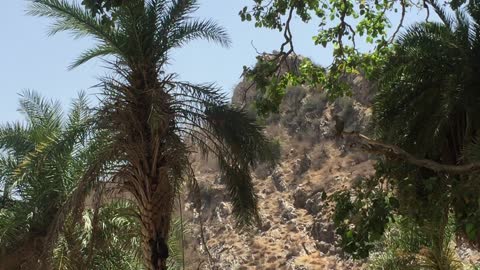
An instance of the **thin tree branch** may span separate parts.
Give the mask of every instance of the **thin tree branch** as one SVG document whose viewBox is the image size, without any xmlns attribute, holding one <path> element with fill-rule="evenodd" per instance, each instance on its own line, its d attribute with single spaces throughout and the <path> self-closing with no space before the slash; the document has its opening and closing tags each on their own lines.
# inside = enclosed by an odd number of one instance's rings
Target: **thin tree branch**
<svg viewBox="0 0 480 270">
<path fill-rule="evenodd" d="M 395 37 L 396 37 L 400 30 L 403 26 L 404 19 L 406 14 L 406 5 L 405 0 L 401 0 L 401 5 L 402 9 L 401 18 L 399 23 L 395 31 L 390 38 L 389 43 L 393 43 L 395 41 Z"/>
</svg>

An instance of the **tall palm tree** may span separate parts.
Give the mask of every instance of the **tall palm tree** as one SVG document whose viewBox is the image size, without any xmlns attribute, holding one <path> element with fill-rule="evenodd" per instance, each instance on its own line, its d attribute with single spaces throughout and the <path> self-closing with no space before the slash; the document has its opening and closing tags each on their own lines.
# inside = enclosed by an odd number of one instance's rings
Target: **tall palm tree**
<svg viewBox="0 0 480 270">
<path fill-rule="evenodd" d="M 415 24 L 407 29 L 396 42 L 393 56 L 389 58 L 383 70 L 374 107 L 374 117 L 377 135 L 382 140 L 400 146 L 418 157 L 435 160 L 440 163 L 453 165 L 478 160 L 480 150 L 476 142 L 480 133 L 480 93 L 478 88 L 480 81 L 480 2 L 470 0 L 468 5 L 454 12 L 446 11 L 441 5 L 434 2 L 432 4 L 441 21 Z M 480 237 L 480 231 L 471 229 L 480 227 L 480 206 L 477 201 L 480 185 L 475 175 L 463 176 L 439 174 L 402 163 L 391 163 L 380 172 L 393 179 L 403 205 L 403 210 L 421 222 L 434 220 L 440 230 L 446 225 L 449 210 L 454 207 L 458 227 L 473 238 Z M 477 155 L 466 155 L 465 149 L 477 149 Z"/>
<path fill-rule="evenodd" d="M 141 228 L 143 258 L 146 270 L 165 269 L 169 254 L 167 244 L 175 199 L 185 181 L 195 190 L 196 182 L 189 160 L 190 153 L 197 149 L 204 153 L 213 153 L 217 158 L 239 225 L 251 225 L 258 221 L 257 199 L 254 193 L 250 170 L 258 161 L 270 159 L 269 145 L 259 126 L 243 112 L 229 106 L 226 97 L 212 85 L 197 85 L 177 80 L 175 74 L 167 74 L 165 70 L 171 51 L 195 39 L 206 39 L 227 47 L 231 43 L 225 30 L 210 20 L 193 19 L 190 14 L 198 8 L 195 0 L 131 0 L 116 9 L 111 23 L 105 25 L 100 17 L 92 15 L 77 4 L 64 0 L 37 0 L 32 3 L 30 14 L 48 17 L 55 19 L 51 32 L 70 31 L 77 36 L 92 36 L 97 42 L 97 46 L 85 52 L 72 64 L 72 68 L 80 65 L 95 57 L 107 56 L 113 74 L 108 78 L 103 79 L 103 91 L 96 128 L 108 135 L 109 143 L 100 156 L 106 161 L 117 164 L 113 177 L 135 200 L 139 210 L 139 221 Z"/>
</svg>

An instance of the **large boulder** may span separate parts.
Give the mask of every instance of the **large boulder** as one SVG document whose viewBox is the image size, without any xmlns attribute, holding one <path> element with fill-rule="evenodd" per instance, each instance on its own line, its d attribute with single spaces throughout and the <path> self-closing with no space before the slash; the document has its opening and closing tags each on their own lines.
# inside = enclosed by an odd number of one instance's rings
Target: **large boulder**
<svg viewBox="0 0 480 270">
<path fill-rule="evenodd" d="M 369 106 L 372 102 L 375 93 L 374 88 L 371 82 L 366 79 L 363 75 L 359 74 L 348 74 L 343 78 L 351 88 L 354 99 L 363 105 Z"/>
<path fill-rule="evenodd" d="M 218 222 L 223 222 L 224 218 L 225 219 L 232 214 L 232 207 L 230 203 L 225 202 L 221 202 L 215 209 L 215 211 L 217 218 L 220 221 Z"/>
</svg>

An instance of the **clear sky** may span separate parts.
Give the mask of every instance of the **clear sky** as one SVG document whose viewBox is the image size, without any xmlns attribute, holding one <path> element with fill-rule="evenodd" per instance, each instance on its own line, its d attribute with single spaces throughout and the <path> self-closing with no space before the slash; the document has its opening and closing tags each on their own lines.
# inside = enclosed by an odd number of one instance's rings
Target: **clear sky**
<svg viewBox="0 0 480 270">
<path fill-rule="evenodd" d="M 28 7 L 29 0 L 5 0 L 0 11 L 0 86 L 1 90 L 0 107 L 0 122 L 20 119 L 20 115 L 17 111 L 18 93 L 25 89 L 36 90 L 46 97 L 58 99 L 66 107 L 79 90 L 85 90 L 91 95 L 99 90 L 91 88 L 106 71 L 102 60 L 95 60 L 69 72 L 66 67 L 85 49 L 89 48 L 93 41 L 88 39 L 74 39 L 67 33 L 61 33 L 52 37 L 46 36 L 50 19 L 32 17 L 25 14 Z M 174 52 L 169 70 L 180 74 L 181 79 L 196 82 L 215 82 L 229 94 L 239 81 L 243 65 L 254 65 L 256 53 L 251 41 L 260 52 L 278 49 L 282 41 L 282 35 L 277 31 L 254 28 L 252 23 L 241 22 L 237 12 L 243 7 L 254 2 L 250 0 L 199 0 L 200 8 L 194 16 L 212 18 L 227 29 L 233 41 L 232 47 L 227 49 L 202 41 L 196 41 Z M 296 23 L 293 27 L 295 47 L 297 52 L 312 59 L 317 63 L 325 65 L 330 63 L 331 57 L 328 50 L 313 45 L 312 36 L 316 30 L 316 25 Z"/>
</svg>

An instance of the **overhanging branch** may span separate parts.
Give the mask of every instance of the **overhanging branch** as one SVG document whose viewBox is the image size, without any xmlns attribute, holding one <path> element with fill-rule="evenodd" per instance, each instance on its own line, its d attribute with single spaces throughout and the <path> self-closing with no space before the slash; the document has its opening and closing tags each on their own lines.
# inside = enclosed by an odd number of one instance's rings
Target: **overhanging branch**
<svg viewBox="0 0 480 270">
<path fill-rule="evenodd" d="M 454 165 L 442 164 L 432 160 L 418 158 L 397 146 L 376 141 L 364 135 L 356 133 L 345 133 L 344 131 L 343 135 L 351 138 L 353 143 L 357 143 L 362 148 L 370 152 L 381 154 L 394 159 L 399 159 L 416 166 L 429 169 L 436 172 L 440 172 L 452 174 L 468 174 L 480 171 L 480 162 L 478 162 L 462 165 Z"/>
</svg>

